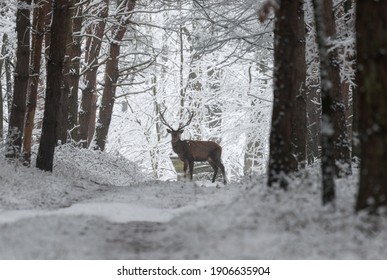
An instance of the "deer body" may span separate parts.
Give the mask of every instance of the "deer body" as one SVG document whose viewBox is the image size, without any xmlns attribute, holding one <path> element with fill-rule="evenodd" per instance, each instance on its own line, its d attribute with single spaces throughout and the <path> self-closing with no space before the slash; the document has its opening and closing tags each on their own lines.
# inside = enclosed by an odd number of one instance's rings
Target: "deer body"
<svg viewBox="0 0 387 280">
<path fill-rule="evenodd" d="M 209 156 L 212 157 L 216 156 L 217 153 L 221 153 L 222 148 L 216 143 L 211 141 L 198 141 L 184 140 L 180 140 L 176 143 L 172 143 L 173 150 L 179 157 L 183 162 L 185 159 L 195 161 L 207 161 Z"/>
<path fill-rule="evenodd" d="M 171 134 L 172 138 L 172 146 L 173 150 L 184 163 L 184 172 L 186 177 L 188 168 L 189 168 L 190 177 L 191 181 L 193 177 L 193 169 L 195 161 L 207 161 L 213 167 L 214 171 L 212 182 L 215 182 L 216 174 L 217 176 L 218 169 L 221 169 L 224 184 L 226 184 L 226 177 L 225 170 L 224 166 L 221 161 L 221 156 L 222 150 L 221 146 L 214 142 L 210 141 L 181 140 L 181 135 L 183 132 L 183 128 L 187 126 L 191 121 L 194 115 L 191 115 L 190 119 L 184 126 L 180 126 L 177 130 L 172 129 L 171 125 L 168 125 L 164 118 L 162 114 L 160 114 L 162 123 L 171 128 L 166 131 Z"/>
</svg>

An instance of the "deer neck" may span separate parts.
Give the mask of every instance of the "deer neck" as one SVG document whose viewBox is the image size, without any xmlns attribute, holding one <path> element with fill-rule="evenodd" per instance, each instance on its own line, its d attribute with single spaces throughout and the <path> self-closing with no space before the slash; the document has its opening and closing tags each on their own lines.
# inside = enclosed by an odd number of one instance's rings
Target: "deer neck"
<svg viewBox="0 0 387 280">
<path fill-rule="evenodd" d="M 184 154 L 184 148 L 183 146 L 185 141 L 183 141 L 179 139 L 180 140 L 178 140 L 174 142 L 172 140 L 172 147 L 174 152 L 179 155 L 182 154 Z"/>
</svg>

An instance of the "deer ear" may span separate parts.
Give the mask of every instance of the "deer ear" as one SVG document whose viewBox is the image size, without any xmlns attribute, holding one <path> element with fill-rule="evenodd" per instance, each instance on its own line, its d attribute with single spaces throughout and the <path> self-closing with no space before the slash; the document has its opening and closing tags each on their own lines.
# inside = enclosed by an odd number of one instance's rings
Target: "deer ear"
<svg viewBox="0 0 387 280">
<path fill-rule="evenodd" d="M 181 135 L 184 131 L 184 128 L 183 130 L 179 130 L 179 132 Z"/>
<path fill-rule="evenodd" d="M 173 132 L 169 129 L 167 129 L 167 132 L 169 133 Z"/>
</svg>

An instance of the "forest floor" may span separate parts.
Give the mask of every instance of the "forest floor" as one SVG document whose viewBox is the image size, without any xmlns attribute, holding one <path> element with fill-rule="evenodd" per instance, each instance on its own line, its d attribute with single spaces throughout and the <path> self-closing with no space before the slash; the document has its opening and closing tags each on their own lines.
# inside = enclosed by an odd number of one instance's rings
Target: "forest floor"
<svg viewBox="0 0 387 280">
<path fill-rule="evenodd" d="M 355 214 L 353 209 L 356 195 L 356 175 L 337 182 L 337 198 L 335 207 L 322 207 L 318 169 L 311 169 L 298 178 L 294 178 L 288 192 L 265 187 L 265 176 L 242 182 L 232 182 L 225 186 L 221 183 L 195 182 L 166 182 L 150 180 L 133 164 L 123 159 L 96 152 L 64 149 L 57 152 L 55 170 L 52 174 L 10 163 L 3 163 L 0 168 L 0 259 L 387 259 L 387 220 L 384 215 L 373 219 L 364 214 Z"/>
<path fill-rule="evenodd" d="M 172 221 L 199 208 L 224 203 L 217 193 L 221 191 L 213 187 L 199 187 L 191 183 L 159 182 L 154 181 L 122 187 L 94 185 L 92 192 L 88 192 L 83 198 L 67 201 L 68 206 L 55 208 L 49 207 L 35 209 L 13 210 L 6 210 L 0 211 L 0 259 L 166 259 L 176 257 L 176 253 L 184 248 L 184 241 L 174 235 L 174 227 L 178 226 Z M 223 190 L 224 193 L 231 190 Z"/>
</svg>

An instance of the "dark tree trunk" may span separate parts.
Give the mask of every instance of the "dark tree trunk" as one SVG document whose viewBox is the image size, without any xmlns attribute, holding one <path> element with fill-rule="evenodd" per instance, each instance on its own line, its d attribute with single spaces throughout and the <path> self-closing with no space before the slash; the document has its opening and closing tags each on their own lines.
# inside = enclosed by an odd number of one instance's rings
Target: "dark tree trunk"
<svg viewBox="0 0 387 280">
<path fill-rule="evenodd" d="M 96 138 L 95 149 L 104 150 L 105 148 L 107 136 L 109 130 L 112 114 L 115 98 L 116 87 L 119 75 L 118 63 L 120 52 L 120 44 L 126 31 L 126 26 L 130 21 L 130 17 L 128 17 L 128 13 L 134 9 L 135 5 L 135 0 L 125 0 L 126 4 L 119 12 L 119 22 L 120 24 L 114 32 L 113 40 L 110 42 L 109 57 L 106 64 L 104 87 L 96 130 Z"/>
<path fill-rule="evenodd" d="M 298 167 L 304 168 L 307 161 L 306 153 L 307 139 L 307 129 L 306 106 L 306 69 L 305 42 L 306 38 L 303 1 L 295 1 L 298 2 L 297 17 L 298 18 L 294 19 L 296 28 L 296 46 L 294 56 L 294 63 L 295 67 L 294 74 L 292 78 L 294 85 L 292 89 L 296 91 L 294 113 L 294 117 L 292 125 L 292 143 L 293 153 L 297 160 Z"/>
<path fill-rule="evenodd" d="M 372 213 L 376 213 L 381 206 L 387 206 L 387 178 L 386 174 L 387 160 L 387 58 L 387 19 L 385 11 L 387 10 L 387 1 L 357 1 L 356 13 L 357 53 L 357 78 L 359 105 L 359 128 L 361 144 L 361 153 L 360 186 L 356 206 L 356 210 L 368 209 Z"/>
<path fill-rule="evenodd" d="M 24 126 L 24 121 L 26 109 L 26 99 L 28 87 L 29 73 L 30 45 L 30 10 L 31 0 L 19 0 L 16 18 L 17 48 L 17 52 L 16 54 L 17 58 L 14 79 L 14 88 L 12 104 L 10 115 L 7 144 L 7 151 L 6 156 L 9 158 L 18 158 L 21 154 L 22 141 Z"/>
<path fill-rule="evenodd" d="M 352 117 L 352 156 L 355 157 L 360 158 L 361 156 L 360 147 L 359 126 L 359 92 L 358 87 L 356 87 L 353 92 L 352 99 L 353 112 Z"/>
<path fill-rule="evenodd" d="M 360 159 L 361 155 L 360 149 L 359 128 L 359 94 L 358 87 L 354 87 L 353 89 L 352 87 L 352 157 L 357 157 L 355 158 Z M 345 3 L 345 10 L 349 10 L 350 9 L 352 5 L 354 0 L 347 0 Z M 355 57 L 352 59 L 356 59 Z"/>
<path fill-rule="evenodd" d="M 51 41 L 51 34 L 50 30 L 52 21 L 52 15 L 53 9 L 52 11 L 53 0 L 47 0 L 43 1 L 40 1 L 40 4 L 44 4 L 48 9 L 44 17 L 44 29 L 43 33 L 44 39 L 44 44 L 43 46 L 44 50 L 42 53 L 44 54 L 44 58 L 42 61 L 44 65 L 42 66 L 47 68 L 47 64 L 49 56 L 50 45 Z M 34 127 L 37 129 L 41 129 L 43 120 L 42 116 L 44 111 L 44 99 L 45 89 L 44 80 L 40 79 L 40 83 L 43 89 L 38 91 L 36 101 L 36 105 L 34 121 Z M 37 142 L 41 141 L 37 138 Z"/>
<path fill-rule="evenodd" d="M 85 61 L 87 69 L 85 72 L 85 83 L 86 87 L 82 90 L 81 107 L 79 114 L 79 139 L 81 142 L 82 147 L 87 148 L 90 141 L 89 132 L 93 107 L 93 103 L 96 99 L 92 96 L 96 94 L 96 86 L 97 72 L 99 65 L 98 59 L 105 30 L 105 20 L 108 14 L 109 0 L 103 0 L 104 7 L 100 9 L 98 16 L 100 20 L 95 24 L 88 28 L 88 35 L 86 42 L 86 54 Z M 97 4 L 101 6 L 101 3 Z"/>
<path fill-rule="evenodd" d="M 46 5 L 48 5 L 51 7 L 49 11 L 46 13 L 45 20 L 45 39 L 44 37 L 45 48 L 44 52 L 46 57 L 46 61 L 48 59 L 49 55 L 51 40 L 51 28 L 53 11 L 52 7 L 53 3 L 54 0 L 47 0 L 46 3 L 47 1 Z"/>
<path fill-rule="evenodd" d="M 2 142 L 3 138 L 4 128 L 3 124 L 4 118 L 3 114 L 4 114 L 3 108 L 4 108 L 3 90 L 2 79 L 2 73 L 6 54 L 7 40 L 7 34 L 4 33 L 2 37 L 2 44 L 0 56 L 1 56 L 0 61 L 0 142 Z M 4 6 L 5 8 L 5 3 L 1 2 L 3 3 L 0 3 L 0 15 L 3 16 Z"/>
<path fill-rule="evenodd" d="M 313 0 L 317 38 L 317 42 L 319 47 L 321 83 L 322 120 L 321 142 L 322 147 L 322 181 L 323 189 L 322 198 L 323 204 L 330 203 L 335 200 L 335 184 L 334 180 L 336 167 L 335 163 L 334 152 L 335 136 L 334 138 L 333 108 L 335 96 L 334 91 L 336 89 L 333 85 L 338 85 L 340 81 L 338 78 L 333 75 L 332 67 L 336 65 L 331 65 L 332 61 L 332 58 L 328 52 L 329 45 L 327 41 L 328 35 L 328 26 L 333 19 L 332 3 L 331 0 L 323 1 Z"/>
<path fill-rule="evenodd" d="M 58 118 L 60 121 L 59 125 L 57 128 L 57 140 L 62 144 L 66 143 L 68 138 L 68 133 L 67 129 L 68 125 L 69 105 L 69 98 L 71 89 L 70 78 L 70 74 L 72 70 L 71 65 L 74 58 L 72 51 L 73 39 L 73 26 L 72 21 L 74 14 L 74 9 L 75 0 L 69 0 L 69 10 L 66 21 L 68 25 L 66 29 L 67 30 L 66 39 L 66 52 L 63 67 L 63 82 L 61 98 L 62 98 L 61 103 L 60 110 L 58 113 Z"/>
<path fill-rule="evenodd" d="M 350 142 L 348 136 L 346 123 L 346 105 L 342 90 L 340 78 L 340 68 L 339 64 L 338 51 L 333 45 L 326 41 L 328 52 L 328 56 L 329 62 L 327 72 L 328 70 L 328 76 L 330 87 L 330 93 L 332 101 L 332 115 L 331 115 L 333 126 L 333 144 L 335 164 L 335 174 L 337 177 L 341 177 L 345 175 L 351 174 Z M 334 14 L 332 0 L 327 1 L 323 1 L 323 9 L 326 40 L 332 40 L 336 39 L 336 27 Z"/>
<path fill-rule="evenodd" d="M 68 123 L 68 130 L 69 130 L 71 139 L 77 142 L 79 141 L 78 134 L 78 94 L 80 74 L 80 59 L 82 52 L 82 38 L 81 34 L 82 24 L 82 14 L 83 12 L 82 5 L 78 5 L 72 21 L 72 43 L 68 49 L 71 62 L 69 66 L 69 75 L 68 79 L 69 87 L 69 100 Z M 75 0 L 76 5 L 81 0 Z"/>
<path fill-rule="evenodd" d="M 52 172 L 54 155 L 57 137 L 57 128 L 60 124 L 58 113 L 62 105 L 61 102 L 61 93 L 62 95 L 61 86 L 63 77 L 62 73 L 65 54 L 67 23 L 69 8 L 69 4 L 67 0 L 55 0 L 53 8 L 53 18 L 51 28 L 51 40 L 48 63 L 47 64 L 47 83 L 46 90 L 45 107 L 43 120 L 42 133 L 38 152 L 36 165 L 39 169 Z"/>
<path fill-rule="evenodd" d="M 307 151 L 308 161 L 309 165 L 315 163 L 315 160 L 321 159 L 321 92 L 319 70 L 319 58 L 317 40 L 315 30 L 311 28 L 307 29 L 306 39 L 307 47 L 310 51 L 310 55 L 306 57 L 307 59 L 307 75 L 306 79 L 307 89 L 307 116 L 308 138 Z M 307 15 L 307 18 L 313 17 L 313 9 L 308 8 L 306 12 L 312 13 Z M 313 20 L 309 19 L 308 25 L 313 26 Z"/>
<path fill-rule="evenodd" d="M 299 13 L 300 1 L 282 0 L 279 8 L 276 13 L 276 20 L 274 34 L 275 38 L 274 47 L 274 64 L 275 68 L 274 75 L 274 98 L 270 139 L 269 173 L 268 184 L 270 186 L 278 183 L 279 186 L 286 189 L 288 184 L 286 176 L 297 169 L 297 161 L 293 154 L 292 141 L 292 126 L 294 119 L 295 104 L 296 96 L 299 94 L 300 84 L 296 82 L 298 78 L 298 59 L 300 44 L 300 38 L 298 33 L 300 24 L 304 24 L 300 19 Z"/>
<path fill-rule="evenodd" d="M 48 2 L 44 2 L 44 4 L 36 7 L 33 12 L 33 26 L 34 32 L 32 33 L 31 58 L 31 73 L 29 83 L 29 92 L 27 104 L 27 108 L 26 121 L 24 129 L 23 148 L 23 152 L 24 160 L 25 164 L 30 165 L 31 157 L 32 138 L 32 134 L 34 126 L 34 121 L 37 102 L 38 86 L 39 84 L 42 54 L 42 48 L 43 46 L 45 15 L 50 11 L 51 7 Z M 41 1 L 35 0 L 34 4 L 37 5 Z"/>
</svg>

